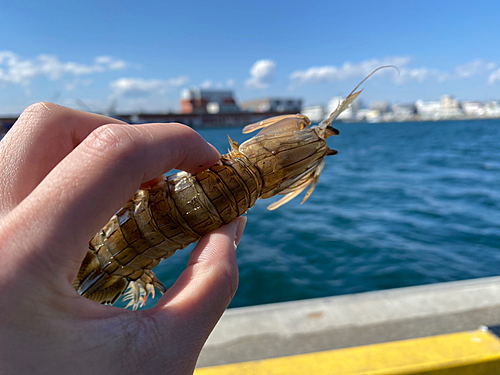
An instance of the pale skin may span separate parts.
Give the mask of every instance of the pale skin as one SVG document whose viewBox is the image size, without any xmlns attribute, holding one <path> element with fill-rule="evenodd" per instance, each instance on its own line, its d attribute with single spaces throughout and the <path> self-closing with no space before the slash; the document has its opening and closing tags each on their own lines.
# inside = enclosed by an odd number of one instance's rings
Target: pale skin
<svg viewBox="0 0 500 375">
<path fill-rule="evenodd" d="M 40 103 L 26 109 L 17 122 L 0 143 L 0 361 L 2 374 L 190 374 L 194 370 L 201 348 L 234 295 L 239 281 L 235 248 L 241 237 L 246 219 L 237 219 L 201 239 L 191 255 L 186 269 L 153 309 L 135 312 L 97 304 L 78 295 L 71 285 L 87 250 L 89 240 L 137 190 L 173 168 L 195 173 L 207 168 L 218 160 L 220 154 L 193 130 L 181 124 L 166 124 L 128 125 L 112 118 L 73 110 L 47 103 Z"/>
</svg>

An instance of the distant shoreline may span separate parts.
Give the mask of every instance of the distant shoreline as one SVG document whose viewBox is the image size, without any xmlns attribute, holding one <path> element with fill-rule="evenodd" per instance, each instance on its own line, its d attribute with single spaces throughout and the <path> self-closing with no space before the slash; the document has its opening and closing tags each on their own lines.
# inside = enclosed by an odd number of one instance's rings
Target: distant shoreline
<svg viewBox="0 0 500 375">
<path fill-rule="evenodd" d="M 129 123 L 134 124 L 158 122 L 164 123 L 173 122 L 179 122 L 189 126 L 195 129 L 204 129 L 234 127 L 242 127 L 253 122 L 257 122 L 270 117 L 288 114 L 274 112 L 270 113 L 260 112 L 256 113 L 252 112 L 240 112 L 236 113 L 216 114 L 188 114 L 190 115 L 172 113 L 162 114 L 123 114 L 111 116 Z M 485 120 L 500 120 L 500 117 L 470 116 L 461 116 L 433 119 L 423 118 L 417 115 L 402 120 L 390 119 L 386 120 L 382 118 L 372 121 L 366 120 L 360 121 L 356 120 L 344 119 L 335 122 L 337 123 L 350 124 L 368 124 L 391 123 L 426 122 L 468 121 Z M 18 117 L 9 116 L 3 117 L 0 116 L 0 136 L 3 136 L 18 119 Z"/>
<path fill-rule="evenodd" d="M 370 124 L 383 123 L 396 123 L 419 122 L 437 122 L 460 121 L 465 121 L 488 120 L 500 120 L 500 117 L 469 116 L 451 117 L 446 118 L 432 119 L 425 118 L 423 119 L 418 115 L 413 117 L 402 120 L 397 120 L 393 119 L 389 120 L 380 119 L 375 121 L 369 121 L 365 120 L 361 121 L 344 119 L 340 120 L 341 123 L 352 124 L 358 124 L 366 123 Z"/>
</svg>

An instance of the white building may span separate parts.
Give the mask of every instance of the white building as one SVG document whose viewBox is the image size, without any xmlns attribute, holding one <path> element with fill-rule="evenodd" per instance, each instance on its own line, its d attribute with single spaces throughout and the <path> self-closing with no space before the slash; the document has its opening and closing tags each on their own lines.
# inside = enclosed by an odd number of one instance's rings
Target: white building
<svg viewBox="0 0 500 375">
<path fill-rule="evenodd" d="M 249 101 L 242 102 L 240 105 L 241 108 L 246 111 L 259 112 L 281 112 L 288 113 L 297 112 L 297 113 L 301 112 L 302 106 L 302 99 L 286 98 L 266 98 L 262 99 L 257 99 Z"/>
<path fill-rule="evenodd" d="M 300 113 L 306 116 L 310 119 L 312 123 L 318 123 L 325 119 L 328 115 L 325 110 L 324 106 L 320 105 L 314 105 L 310 106 L 305 106 Z"/>
<path fill-rule="evenodd" d="M 377 100 L 379 101 L 374 101 L 370 103 L 369 108 L 373 110 L 377 110 L 381 113 L 384 113 L 389 111 L 390 107 L 389 103 L 387 101 Z"/>
<path fill-rule="evenodd" d="M 440 101 L 425 101 L 419 100 L 415 103 L 417 111 L 420 116 L 422 120 L 439 120 L 459 117 L 462 116 L 463 112 L 458 101 L 451 96 L 447 95 L 442 96 Z"/>
<path fill-rule="evenodd" d="M 461 116 L 463 113 L 459 102 L 453 97 L 448 95 L 445 95 L 441 97 L 441 102 L 440 100 L 441 106 L 441 114 L 442 118 L 453 118 Z"/>
<path fill-rule="evenodd" d="M 413 104 L 394 104 L 392 107 L 392 121 L 404 121 L 411 120 L 417 113 L 417 109 L 415 105 Z"/>
<path fill-rule="evenodd" d="M 441 108 L 441 103 L 438 101 L 426 101 L 418 100 L 415 104 L 417 112 L 420 116 L 422 120 L 437 120 L 441 118 L 439 113 Z"/>
<path fill-rule="evenodd" d="M 360 109 L 356 111 L 355 120 L 358 121 L 364 121 L 373 123 L 378 122 L 380 122 L 382 113 L 379 110 L 375 109 L 371 109 L 367 108 L 369 109 Z"/>
<path fill-rule="evenodd" d="M 496 101 L 491 101 L 493 102 L 488 102 L 485 106 L 485 112 L 486 116 L 491 117 L 500 117 L 500 103 Z"/>
<path fill-rule="evenodd" d="M 362 103 L 361 100 L 357 100 L 352 103 L 348 109 L 341 113 L 338 119 L 343 120 L 352 120 L 356 119 L 356 114 L 361 108 Z M 346 99 L 342 97 L 333 97 L 328 104 L 328 112 L 329 114 L 336 110 L 341 103 Z"/>
<path fill-rule="evenodd" d="M 483 103 L 476 101 L 468 101 L 462 103 L 462 108 L 465 115 L 469 117 L 483 117 L 486 113 L 485 105 Z"/>
<path fill-rule="evenodd" d="M 493 118 L 500 117 L 500 106 L 498 102 L 494 101 L 485 103 L 476 101 L 468 101 L 462 103 L 462 108 L 463 112 L 467 117 L 474 118 L 479 118 L 484 117 Z"/>
</svg>

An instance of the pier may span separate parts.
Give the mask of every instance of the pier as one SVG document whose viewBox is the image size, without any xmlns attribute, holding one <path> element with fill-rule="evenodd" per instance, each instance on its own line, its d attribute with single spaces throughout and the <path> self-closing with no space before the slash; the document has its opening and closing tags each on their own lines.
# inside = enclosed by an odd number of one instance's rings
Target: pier
<svg viewBox="0 0 500 375">
<path fill-rule="evenodd" d="M 230 127 L 240 127 L 263 120 L 271 117 L 297 113 L 279 112 L 236 112 L 232 113 L 217 113 L 213 114 L 207 113 L 191 113 L 187 114 L 181 113 L 151 113 L 129 114 L 118 114 L 114 117 L 118 119 L 131 124 L 152 123 L 168 123 L 175 122 L 184 124 L 196 129 Z M 0 134 L 7 132 L 17 119 L 18 117 L 10 116 L 0 118 Z"/>
<path fill-rule="evenodd" d="M 297 113 L 277 112 L 234 112 L 230 113 L 176 113 L 154 114 L 124 114 L 116 116 L 123 121 L 134 124 L 143 123 L 150 123 L 157 122 L 161 123 L 178 122 L 189 126 L 196 129 L 205 128 L 228 127 L 236 127 L 243 126 L 260 121 L 270 117 Z"/>
<path fill-rule="evenodd" d="M 311 366 L 323 365 L 323 371 L 318 370 L 315 374 L 353 374 L 365 372 L 349 372 L 345 367 L 345 361 L 353 361 L 350 365 L 353 370 L 364 359 L 372 374 L 422 373 L 433 368 L 428 366 L 430 361 L 435 364 L 433 370 L 445 372 L 425 372 L 426 374 L 484 374 L 488 374 L 491 368 L 500 369 L 500 340 L 485 328 L 500 325 L 500 277 L 486 278 L 323 298 L 230 309 L 226 311 L 203 349 L 198 364 L 198 375 L 226 374 L 225 369 L 241 374 L 296 374 L 308 372 L 280 372 L 276 364 L 285 369 L 291 369 L 285 363 L 293 363 L 292 368 L 305 361 Z M 454 367 L 458 362 L 472 366 L 472 372 L 460 372 Z M 404 359 L 406 372 L 397 372 L 395 365 Z M 427 363 L 418 355 L 424 348 L 432 349 L 426 355 Z M 267 365 L 276 369 L 271 372 L 265 370 Z M 465 358 L 465 353 L 473 353 L 472 357 Z M 327 358 L 335 358 L 343 362 L 331 361 Z M 480 369 L 487 361 L 486 371 Z"/>
</svg>

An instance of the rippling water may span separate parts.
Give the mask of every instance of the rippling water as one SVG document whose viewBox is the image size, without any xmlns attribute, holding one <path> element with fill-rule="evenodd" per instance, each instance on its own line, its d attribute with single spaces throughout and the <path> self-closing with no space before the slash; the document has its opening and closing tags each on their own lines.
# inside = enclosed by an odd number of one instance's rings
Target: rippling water
<svg viewBox="0 0 500 375">
<path fill-rule="evenodd" d="M 500 274 L 500 120 L 485 121 L 457 121 L 430 123 L 337 124 L 341 136 L 329 138 L 329 146 L 338 150 L 339 154 L 329 158 L 315 192 L 303 206 L 300 197 L 271 213 L 265 209 L 273 200 L 261 201 L 249 211 L 247 227 L 237 251 L 240 268 L 240 286 L 232 303 L 232 307 L 344 294 L 496 275 Z M 186 266 L 189 250 L 182 250 L 154 270 L 167 286 L 172 284 Z M 249 137 L 240 134 L 241 129 L 213 129 L 199 132 L 222 152 L 226 152 L 228 146 L 226 134 L 240 142 Z"/>
</svg>

